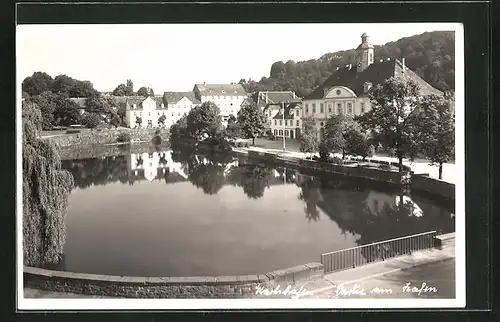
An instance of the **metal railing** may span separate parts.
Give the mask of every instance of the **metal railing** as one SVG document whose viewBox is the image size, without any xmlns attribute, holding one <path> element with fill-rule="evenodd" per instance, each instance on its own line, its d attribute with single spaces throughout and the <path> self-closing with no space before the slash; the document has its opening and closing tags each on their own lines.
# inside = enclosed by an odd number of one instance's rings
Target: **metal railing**
<svg viewBox="0 0 500 322">
<path fill-rule="evenodd" d="M 379 242 L 378 242 L 337 251 L 321 254 L 321 262 L 324 266 L 324 272 L 325 274 L 337 271 L 348 269 L 378 261 L 382 261 L 386 259 L 409 254 L 415 251 L 433 248 L 435 244 L 436 231 L 432 231 Z"/>
</svg>

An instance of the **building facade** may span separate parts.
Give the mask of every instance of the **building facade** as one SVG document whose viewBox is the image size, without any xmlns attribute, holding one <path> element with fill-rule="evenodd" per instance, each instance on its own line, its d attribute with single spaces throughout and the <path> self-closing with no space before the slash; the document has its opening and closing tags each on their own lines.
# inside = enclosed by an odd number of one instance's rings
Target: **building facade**
<svg viewBox="0 0 500 322">
<path fill-rule="evenodd" d="M 302 113 L 302 107 L 300 102 L 293 103 L 289 103 L 277 104 L 278 111 L 270 121 L 270 128 L 273 134 L 277 137 L 284 137 L 292 139 L 296 139 L 300 138 L 301 129 L 302 125 L 301 119 Z M 280 107 L 284 105 L 284 109 Z"/>
<path fill-rule="evenodd" d="M 291 91 L 263 91 L 256 93 L 256 106 L 263 112 L 267 119 L 266 128 L 270 129 L 274 132 L 274 122 L 273 120 L 274 118 L 283 106 L 283 104 L 294 103 L 300 103 L 301 101 L 299 97 L 297 97 L 295 93 Z"/>
<path fill-rule="evenodd" d="M 195 107 L 201 103 L 195 96 L 193 92 L 165 92 L 163 96 L 164 103 L 166 101 L 168 111 L 167 114 L 166 126 L 167 128 L 174 124 L 183 117 L 188 115 L 191 110 Z"/>
<path fill-rule="evenodd" d="M 134 96 L 126 97 L 126 104 L 125 121 L 128 127 L 133 128 L 147 128 L 166 127 L 167 122 L 159 123 L 159 119 L 164 115 L 166 120 L 168 117 L 168 109 L 162 96 L 148 97 Z"/>
<path fill-rule="evenodd" d="M 371 108 L 371 103 L 368 96 L 371 87 L 382 83 L 392 77 L 398 78 L 406 81 L 411 80 L 418 83 L 421 95 L 427 95 L 431 94 L 440 95 L 444 94 L 431 86 L 405 65 L 404 57 L 401 61 L 396 59 L 380 59 L 377 63 L 375 60 L 374 46 L 370 43 L 369 37 L 366 33 L 361 36 L 362 41 L 357 50 L 357 67 L 350 64 L 342 68 L 338 67 L 327 80 L 303 99 L 303 117 L 310 117 L 315 120 L 320 139 L 324 130 L 324 126 L 328 118 L 333 115 L 343 114 L 355 116 L 368 112 Z"/>
<path fill-rule="evenodd" d="M 242 104 L 248 96 L 241 84 L 207 84 L 195 84 L 193 91 L 195 96 L 201 103 L 208 102 L 214 102 L 220 109 L 220 113 L 223 118 L 223 121 L 227 121 L 230 115 L 237 116 Z"/>
</svg>

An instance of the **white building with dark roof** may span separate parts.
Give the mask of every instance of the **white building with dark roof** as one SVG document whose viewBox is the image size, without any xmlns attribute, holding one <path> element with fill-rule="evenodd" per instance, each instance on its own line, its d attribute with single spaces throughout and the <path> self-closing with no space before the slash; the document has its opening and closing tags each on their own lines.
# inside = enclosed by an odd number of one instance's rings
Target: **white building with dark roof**
<svg viewBox="0 0 500 322">
<path fill-rule="evenodd" d="M 164 92 L 163 99 L 165 103 L 166 101 L 168 111 L 167 114 L 166 127 L 169 127 L 174 124 L 184 116 L 188 115 L 193 108 L 201 103 L 200 100 L 195 97 L 194 92 Z"/>
<path fill-rule="evenodd" d="M 241 84 L 203 84 L 196 84 L 193 89 L 195 97 L 202 103 L 210 101 L 216 104 L 219 108 L 224 121 L 231 115 L 237 116 L 242 104 L 248 96 Z"/>
<path fill-rule="evenodd" d="M 163 127 L 159 122 L 159 120 L 163 114 L 167 120 L 168 119 L 167 106 L 164 101 L 163 96 L 148 97 L 136 96 L 128 96 L 125 100 L 126 105 L 125 122 L 130 128 L 134 128 L 138 127 L 143 128 L 147 128 L 166 127 L 168 122 L 164 122 Z"/>
</svg>

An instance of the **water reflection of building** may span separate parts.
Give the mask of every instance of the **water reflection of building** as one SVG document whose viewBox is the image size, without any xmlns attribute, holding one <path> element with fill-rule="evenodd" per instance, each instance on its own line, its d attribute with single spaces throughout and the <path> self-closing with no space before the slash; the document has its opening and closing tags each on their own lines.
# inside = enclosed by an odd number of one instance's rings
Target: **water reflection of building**
<svg viewBox="0 0 500 322">
<path fill-rule="evenodd" d="M 403 204 L 406 205 L 408 204 L 411 211 L 410 215 L 417 217 L 422 217 L 423 213 L 422 209 L 408 196 L 405 195 L 401 197 L 396 195 L 370 190 L 366 199 L 366 205 L 368 209 L 371 214 L 381 214 L 388 207 L 391 209 L 393 209 L 400 205 L 402 199 Z"/>
<path fill-rule="evenodd" d="M 178 162 L 174 162 L 172 159 L 172 151 L 163 151 L 165 152 L 139 153 L 132 153 L 127 157 L 127 161 L 129 180 L 134 181 L 148 180 L 150 182 L 156 179 L 161 180 L 168 178 L 168 181 L 187 181 L 187 167 Z"/>
</svg>

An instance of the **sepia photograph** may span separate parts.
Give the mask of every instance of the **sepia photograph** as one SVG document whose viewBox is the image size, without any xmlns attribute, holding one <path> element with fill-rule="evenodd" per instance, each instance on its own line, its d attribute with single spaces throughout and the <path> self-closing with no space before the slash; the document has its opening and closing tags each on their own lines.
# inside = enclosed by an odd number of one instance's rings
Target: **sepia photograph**
<svg viewBox="0 0 500 322">
<path fill-rule="evenodd" d="M 70 24 L 18 25 L 16 29 L 17 145 L 17 226 L 18 306 L 27 309 L 114 309 L 381 308 L 465 307 L 465 233 L 464 38 L 461 23 L 350 23 Z"/>
</svg>

